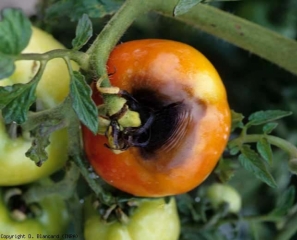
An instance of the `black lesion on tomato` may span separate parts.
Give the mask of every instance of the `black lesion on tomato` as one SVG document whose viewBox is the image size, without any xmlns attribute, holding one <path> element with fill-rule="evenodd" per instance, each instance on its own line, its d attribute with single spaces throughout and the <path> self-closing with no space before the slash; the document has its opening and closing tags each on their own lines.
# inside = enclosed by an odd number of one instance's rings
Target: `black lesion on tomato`
<svg viewBox="0 0 297 240">
<path fill-rule="evenodd" d="M 160 149 L 166 144 L 168 144 L 168 140 L 176 141 L 175 139 L 171 139 L 181 119 L 180 115 L 187 109 L 183 101 L 168 103 L 169 101 L 168 97 L 161 95 L 157 95 L 156 91 L 148 89 L 138 89 L 131 92 L 131 97 L 127 97 L 127 103 L 130 109 L 138 112 L 140 115 L 142 126 L 136 129 L 128 129 L 127 136 L 130 136 L 132 145 L 139 147 L 140 153 L 144 159 L 149 159 L 153 157 L 159 149 Z"/>
</svg>

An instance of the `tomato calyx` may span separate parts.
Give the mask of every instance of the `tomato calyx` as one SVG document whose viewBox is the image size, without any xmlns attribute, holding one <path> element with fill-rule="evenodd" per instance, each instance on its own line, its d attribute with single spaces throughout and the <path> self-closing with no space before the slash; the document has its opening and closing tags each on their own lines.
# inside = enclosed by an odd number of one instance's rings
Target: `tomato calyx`
<svg viewBox="0 0 297 240">
<path fill-rule="evenodd" d="M 95 196 L 91 195 L 86 198 L 85 201 L 87 203 L 88 207 L 88 211 L 94 212 L 94 211 L 98 213 L 101 217 L 101 221 L 102 220 L 106 222 L 110 222 L 117 221 L 123 224 L 127 224 L 128 223 L 130 218 L 129 217 L 135 210 L 139 205 L 138 201 L 133 200 L 133 199 L 129 200 L 119 201 L 109 206 L 104 205 L 100 203 L 100 202 Z"/>
<path fill-rule="evenodd" d="M 162 99 L 157 97 L 152 100 L 154 92 L 146 89 L 141 90 L 136 92 L 137 98 L 136 98 L 131 94 L 123 90 L 119 90 L 119 96 L 127 100 L 126 102 L 118 112 L 106 118 L 110 121 L 105 133 L 108 143 L 104 145 L 117 153 L 117 151 L 121 152 L 133 147 L 139 147 L 141 150 L 141 154 L 146 158 L 150 158 L 155 152 L 166 144 L 170 145 L 170 143 L 174 144 L 182 134 L 187 124 L 185 120 L 187 117 L 187 109 L 182 101 L 170 103 L 165 103 Z M 125 115 L 128 110 L 138 113 L 142 124 L 137 127 L 123 127 L 120 122 L 121 118 Z M 150 101 L 146 98 L 150 95 Z"/>
</svg>

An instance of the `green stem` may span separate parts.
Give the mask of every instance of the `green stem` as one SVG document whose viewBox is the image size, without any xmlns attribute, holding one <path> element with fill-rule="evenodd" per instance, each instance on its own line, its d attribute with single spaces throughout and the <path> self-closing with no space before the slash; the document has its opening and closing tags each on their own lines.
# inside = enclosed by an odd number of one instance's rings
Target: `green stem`
<svg viewBox="0 0 297 240">
<path fill-rule="evenodd" d="M 280 231 L 279 232 L 276 237 L 275 240 L 290 240 L 293 235 L 297 232 L 297 213 L 296 213 L 290 217 L 287 221 L 286 224 L 282 230 Z"/>
<path fill-rule="evenodd" d="M 53 108 L 45 110 L 38 112 L 29 112 L 28 115 L 28 120 L 23 124 L 22 125 L 22 129 L 25 131 L 30 131 L 34 129 L 40 125 L 46 122 L 52 121 L 59 122 L 64 120 L 67 115 L 67 110 L 69 107 L 69 103 L 65 102 L 62 102 L 62 103 Z"/>
<path fill-rule="evenodd" d="M 55 183 L 51 181 L 48 181 L 48 179 L 43 180 L 43 181 L 41 179 L 41 183 L 40 185 L 38 181 L 36 185 L 31 186 L 27 192 L 26 191 L 23 197 L 27 204 L 37 202 L 50 195 L 54 195 L 56 194 L 60 195 L 64 199 L 68 199 L 73 196 L 79 176 L 80 176 L 78 168 L 73 164 L 72 164 L 66 173 L 64 179 L 59 182 Z M 46 184 L 43 184 L 43 182 L 44 180 Z"/>
<path fill-rule="evenodd" d="M 214 221 L 213 223 L 200 225 L 198 224 L 191 224 L 183 226 L 182 230 L 185 232 L 200 232 L 203 230 L 209 229 L 213 227 L 217 228 L 225 224 L 235 224 L 239 222 L 239 221 L 251 223 L 255 223 L 272 222 L 277 222 L 281 220 L 283 218 L 276 216 L 264 215 L 261 215 L 257 216 L 244 216 L 239 219 L 238 217 L 225 219 L 222 219 L 218 221 Z"/>
<path fill-rule="evenodd" d="M 82 69 L 87 70 L 89 70 L 89 55 L 85 53 L 78 51 L 69 50 L 65 49 L 56 49 L 48 52 L 42 53 L 26 53 L 22 54 L 17 57 L 16 61 L 21 60 L 29 60 L 44 61 L 48 61 L 55 58 L 63 58 L 67 57 L 74 61 L 78 63 Z"/>
<path fill-rule="evenodd" d="M 297 69 L 296 65 L 297 61 L 297 43 L 293 40 L 280 35 L 261 26 L 206 4 L 198 4 L 185 14 L 174 17 L 174 18 L 193 26 L 213 35 L 223 39 L 233 44 L 259 56 L 269 61 L 274 63 L 292 73 L 297 75 Z M 152 3 L 153 9 L 163 15 L 169 17 L 173 17 L 173 10 L 179 0 L 168 0 L 166 1 L 157 1 L 159 3 Z M 157 2 L 155 0 L 151 2 Z"/>
<path fill-rule="evenodd" d="M 68 149 L 69 154 L 70 158 L 76 165 L 80 171 L 80 172 L 90 187 L 99 199 L 101 203 L 108 205 L 110 205 L 113 199 L 112 198 L 110 194 L 104 190 L 102 186 L 97 182 L 97 180 L 91 177 L 91 173 L 88 169 L 89 167 L 82 151 L 81 139 L 80 124 L 79 120 L 78 120 L 75 112 L 72 108 L 72 111 L 69 112 L 67 116 L 69 123 L 68 127 L 68 131 L 69 139 L 71 139 Z"/>
<path fill-rule="evenodd" d="M 67 202 L 67 206 L 69 211 L 70 212 L 74 228 L 74 230 L 77 235 L 77 236 L 76 240 L 84 240 L 84 225 L 83 208 L 82 203 L 81 205 L 79 197 L 76 192 Z"/>
<path fill-rule="evenodd" d="M 133 22 L 136 18 L 146 13 L 149 9 L 149 5 L 150 1 L 127 0 L 118 11 L 105 26 L 92 45 L 87 52 L 91 57 L 91 63 L 96 75 L 100 77 L 105 77 L 101 85 L 103 87 L 110 87 L 111 85 L 107 76 L 106 65 L 109 55 L 111 51 L 128 28 Z"/>
<path fill-rule="evenodd" d="M 290 158 L 297 158 L 297 148 L 291 143 L 285 140 L 275 136 L 267 135 L 265 137 L 268 141 L 271 144 L 285 151 L 289 154 Z M 254 143 L 258 142 L 262 137 L 263 139 L 263 135 L 259 134 L 252 134 L 250 135 L 244 135 L 230 141 L 229 144 L 234 146 L 240 146 L 245 143 Z"/>
</svg>

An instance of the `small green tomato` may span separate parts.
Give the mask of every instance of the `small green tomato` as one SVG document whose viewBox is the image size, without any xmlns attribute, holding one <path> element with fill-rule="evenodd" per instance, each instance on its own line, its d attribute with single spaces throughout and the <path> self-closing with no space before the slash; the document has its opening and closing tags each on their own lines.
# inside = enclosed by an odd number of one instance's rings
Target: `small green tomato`
<svg viewBox="0 0 297 240">
<path fill-rule="evenodd" d="M 229 206 L 229 212 L 232 213 L 237 213 L 240 211 L 242 203 L 240 194 L 231 186 L 225 184 L 215 183 L 208 188 L 206 194 L 210 201 L 214 209 L 218 209 L 218 207 L 222 204 L 227 203 Z"/>
<path fill-rule="evenodd" d="M 92 206 L 90 199 L 87 199 L 84 206 L 85 219 L 84 236 L 86 240 L 176 240 L 179 238 L 180 230 L 180 223 L 174 198 L 172 198 L 167 204 L 164 199 L 144 200 L 140 200 L 138 206 L 129 218 L 126 224 L 115 220 L 110 222 L 105 222 Z"/>
</svg>

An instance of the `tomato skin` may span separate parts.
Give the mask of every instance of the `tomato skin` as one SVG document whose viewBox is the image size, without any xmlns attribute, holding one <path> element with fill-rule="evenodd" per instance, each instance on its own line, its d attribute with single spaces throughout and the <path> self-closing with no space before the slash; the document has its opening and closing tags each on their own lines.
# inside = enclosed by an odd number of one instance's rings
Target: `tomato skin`
<svg viewBox="0 0 297 240">
<path fill-rule="evenodd" d="M 215 209 L 219 209 L 218 208 L 221 204 L 225 203 L 229 204 L 229 212 L 232 213 L 237 213 L 240 211 L 242 203 L 240 194 L 231 186 L 226 184 L 217 183 L 213 183 L 207 190 L 206 194 L 208 198 L 209 198 L 212 205 Z"/>
<path fill-rule="evenodd" d="M 24 155 L 31 146 L 31 140 L 26 139 L 21 136 L 15 139 L 10 138 L 6 131 L 4 121 L 0 113 L 0 186 L 11 186 L 29 183 L 49 175 L 61 168 L 64 164 L 68 157 L 67 151 L 68 137 L 66 128 L 53 133 L 50 138 L 51 144 L 47 147 L 48 159 L 41 167 L 37 167 L 35 163 Z M 48 62 L 44 73 L 37 87 L 36 94 L 37 98 L 43 109 L 50 108 L 55 106 L 63 101 L 68 94 L 69 90 L 69 74 L 66 65 L 62 59 L 54 59 Z M 32 31 L 32 35 L 28 46 L 24 49 L 23 53 L 41 53 L 55 49 L 61 49 L 65 47 L 57 41 L 49 34 L 33 26 Z M 37 70 L 36 63 L 29 61 L 17 61 L 15 72 L 7 79 L 0 80 L 0 86 L 6 86 L 19 83 L 26 83 L 33 77 Z"/>
<path fill-rule="evenodd" d="M 99 214 L 92 208 L 90 199 L 87 199 L 84 205 L 84 214 L 85 218 L 84 233 L 85 240 L 95 240 L 99 239 L 110 240 L 150 240 L 154 239 L 171 240 L 177 240 L 180 233 L 180 223 L 174 198 L 171 198 L 169 203 L 165 203 L 164 199 L 144 200 L 139 201 L 139 205 L 129 218 L 128 223 L 121 223 L 118 221 L 107 222 L 101 219 Z"/>
<path fill-rule="evenodd" d="M 55 237 L 53 238 L 62 239 L 56 235 L 60 236 L 66 232 L 69 222 L 69 216 L 66 205 L 64 201 L 60 196 L 56 195 L 52 195 L 45 198 L 41 200 L 38 204 L 41 209 L 41 213 L 40 216 L 34 217 L 29 217 L 23 220 L 14 220 L 11 216 L 10 212 L 4 202 L 3 197 L 3 189 L 0 189 L 0 230 L 2 237 L 0 239 L 5 239 L 5 235 L 12 235 L 12 236 L 25 234 L 26 238 L 29 236 L 32 236 L 32 238 L 36 238 L 37 234 L 46 235 L 55 235 Z M 39 237 L 39 239 L 47 239 L 43 237 Z"/>
<path fill-rule="evenodd" d="M 140 89 L 148 90 L 151 94 L 146 101 L 160 97 L 162 104 L 166 105 L 176 102 L 182 102 L 182 106 L 186 109 L 185 128 L 180 133 L 175 141 L 164 146 L 155 152 L 152 157 L 146 158 L 139 147 L 132 147 L 120 154 L 115 155 L 103 145 L 106 141 L 106 137 L 99 135 L 95 136 L 83 126 L 84 147 L 88 158 L 95 171 L 106 181 L 119 189 L 137 196 L 149 196 L 154 197 L 178 194 L 186 192 L 194 188 L 206 179 L 215 166 L 226 145 L 230 130 L 230 111 L 224 86 L 217 72 L 210 62 L 197 50 L 185 44 L 167 40 L 150 39 L 127 42 L 119 45 L 111 52 L 107 67 L 112 85 L 116 86 L 133 94 Z M 97 104 L 101 104 L 102 100 L 95 90 L 94 99 Z"/>
</svg>

